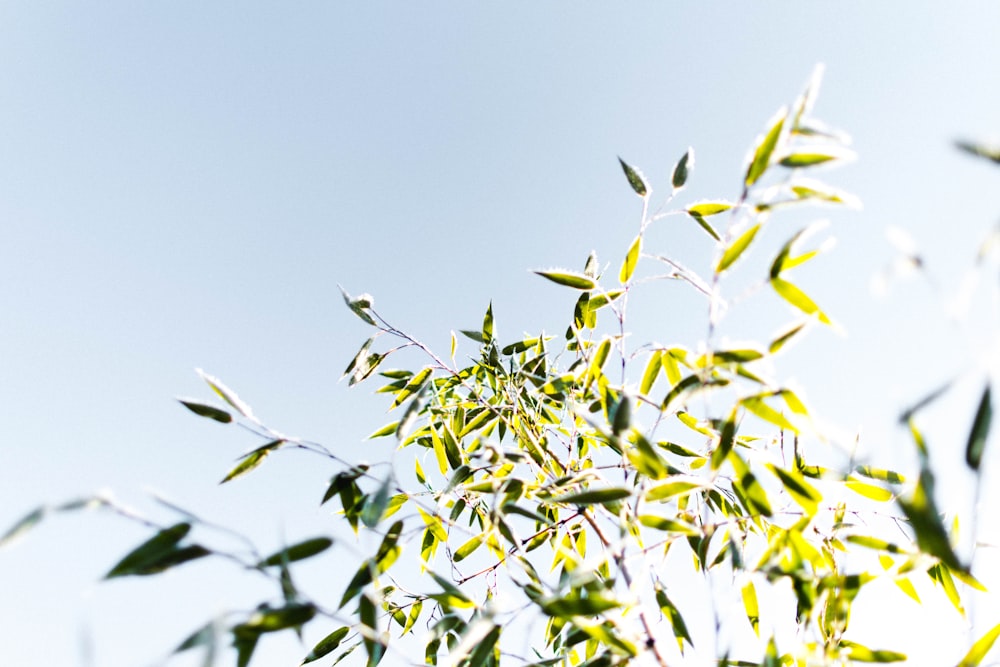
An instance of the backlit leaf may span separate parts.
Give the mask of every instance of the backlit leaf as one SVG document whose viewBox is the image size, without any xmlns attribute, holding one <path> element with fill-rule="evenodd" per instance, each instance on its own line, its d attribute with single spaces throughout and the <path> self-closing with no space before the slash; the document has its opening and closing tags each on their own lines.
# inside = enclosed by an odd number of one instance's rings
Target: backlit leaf
<svg viewBox="0 0 1000 667">
<path fill-rule="evenodd" d="M 302 664 L 314 661 L 327 655 L 337 649 L 350 632 L 350 627 L 342 627 L 335 630 L 318 642 L 304 659 Z"/>
<path fill-rule="evenodd" d="M 134 549 L 123 558 L 105 575 L 106 579 L 136 574 L 140 572 L 146 567 L 173 551 L 178 543 L 188 534 L 191 528 L 191 524 L 185 522 L 176 524 L 160 531 L 154 536 Z"/>
<path fill-rule="evenodd" d="M 200 416 L 212 419 L 221 423 L 229 423 L 233 421 L 232 415 L 226 411 L 215 407 L 211 405 L 187 399 L 178 399 L 179 402 L 191 411 Z"/>
<path fill-rule="evenodd" d="M 760 138 L 756 146 L 745 176 L 745 187 L 753 186 L 765 172 L 770 164 L 772 155 L 777 147 L 788 112 L 786 108 L 781 108 L 768 124 L 769 128 L 764 136 Z"/>
<path fill-rule="evenodd" d="M 279 551 L 258 562 L 258 567 L 264 567 L 281 565 L 305 559 L 323 552 L 330 547 L 334 543 L 331 539 L 324 537 L 308 539 L 300 542 Z"/>
<path fill-rule="evenodd" d="M 642 244 L 642 235 L 635 238 L 627 253 L 620 272 L 620 282 L 625 285 L 631 278 L 637 265 L 640 255 Z"/>
<path fill-rule="evenodd" d="M 200 369 L 195 369 L 199 375 L 210 387 L 215 393 L 238 412 L 248 419 L 255 420 L 251 407 L 243 401 L 230 389 L 218 379 L 206 373 Z"/>
<path fill-rule="evenodd" d="M 608 487 L 610 488 L 596 489 L 569 493 L 551 499 L 550 502 L 580 505 L 602 504 L 617 501 L 632 496 L 631 490 L 619 487 Z"/>
<path fill-rule="evenodd" d="M 789 303 L 806 314 L 811 315 L 815 314 L 819 321 L 828 325 L 833 324 L 828 317 L 819 307 L 819 306 L 795 285 L 778 277 L 773 277 L 770 282 L 773 288 L 779 295 Z"/>
<path fill-rule="evenodd" d="M 975 642 L 968 652 L 958 664 L 958 667 L 974 667 L 980 664 L 983 659 L 989 652 L 995 642 L 1000 635 L 1000 623 L 986 633 Z"/>
<path fill-rule="evenodd" d="M 645 179 L 640 172 L 626 163 L 619 157 L 619 161 L 622 168 L 632 189 L 641 197 L 646 197 L 648 193 L 648 187 Z"/>
<path fill-rule="evenodd" d="M 990 392 L 990 386 L 987 384 L 980 401 L 968 440 L 966 451 L 966 462 L 974 471 L 979 469 L 992 421 L 992 408 Z"/>
<path fill-rule="evenodd" d="M 534 273 L 560 285 L 582 290 L 591 290 L 595 288 L 596 284 L 594 280 L 586 275 L 564 270 L 550 269 L 552 270 L 536 271 Z"/>
<path fill-rule="evenodd" d="M 681 189 L 686 183 L 690 173 L 694 166 L 694 149 L 689 147 L 683 156 L 677 162 L 672 172 L 671 181 L 673 187 L 675 191 Z"/>
<path fill-rule="evenodd" d="M 719 200 L 711 200 L 707 201 L 697 202 L 687 207 L 686 211 L 693 216 L 700 217 L 709 217 L 729 210 L 733 208 L 733 204 L 727 201 Z"/>
<path fill-rule="evenodd" d="M 726 249 L 720 258 L 715 268 L 715 273 L 721 273 L 728 269 L 742 254 L 751 243 L 761 227 L 759 222 L 748 229 L 730 244 Z"/>
</svg>

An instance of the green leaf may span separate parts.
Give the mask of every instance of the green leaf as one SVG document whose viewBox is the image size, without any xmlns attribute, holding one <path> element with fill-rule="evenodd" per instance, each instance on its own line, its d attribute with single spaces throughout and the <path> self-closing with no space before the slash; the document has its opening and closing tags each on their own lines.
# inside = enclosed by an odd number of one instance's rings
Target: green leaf
<svg viewBox="0 0 1000 667">
<path fill-rule="evenodd" d="M 741 589 L 741 595 L 747 617 L 755 634 L 759 637 L 759 609 L 757 596 L 753 581 L 748 579 Z"/>
<path fill-rule="evenodd" d="M 317 611 L 314 605 L 306 603 L 291 603 L 285 606 L 277 608 L 265 608 L 255 612 L 246 622 L 235 627 L 233 631 L 236 636 L 249 636 L 280 631 L 289 628 L 299 627 L 313 618 Z"/>
<path fill-rule="evenodd" d="M 105 575 L 105 579 L 138 574 L 147 567 L 175 550 L 176 545 L 188 534 L 191 528 L 191 524 L 186 522 L 176 524 L 160 531 L 154 536 L 134 549 L 123 558 Z"/>
<path fill-rule="evenodd" d="M 721 273 L 728 269 L 742 254 L 750 244 L 760 229 L 761 225 L 759 222 L 748 229 L 730 244 L 730 246 L 724 251 L 715 268 L 715 273 Z"/>
<path fill-rule="evenodd" d="M 773 288 L 782 298 L 795 307 L 808 315 L 816 315 L 819 321 L 828 325 L 832 325 L 832 321 L 828 317 L 819 307 L 819 306 L 795 285 L 782 279 L 774 276 L 770 281 Z"/>
<path fill-rule="evenodd" d="M 771 343 L 768 348 L 768 352 L 771 354 L 775 354 L 781 349 L 797 334 L 802 331 L 805 326 L 806 322 L 801 322 L 794 325 L 777 336 Z"/>
<path fill-rule="evenodd" d="M 625 285 L 632 277 L 640 256 L 642 243 L 642 236 L 638 235 L 634 240 L 627 253 L 620 272 L 620 282 Z"/>
<path fill-rule="evenodd" d="M 981 143 L 962 140 L 959 140 L 954 143 L 958 149 L 975 156 L 984 158 L 996 163 L 1000 164 L 1000 146 L 992 146 Z"/>
<path fill-rule="evenodd" d="M 677 162 L 672 172 L 671 180 L 673 188 L 675 192 L 685 186 L 691 171 L 694 167 L 694 153 L 693 148 L 689 147 L 683 156 Z"/>
<path fill-rule="evenodd" d="M 0 539 L 0 548 L 12 544 L 42 520 L 48 512 L 47 508 L 43 506 L 37 508 L 26 515 L 7 531 Z"/>
<path fill-rule="evenodd" d="M 639 523 L 644 526 L 658 530 L 685 535 L 692 537 L 701 537 L 703 534 L 701 529 L 696 525 L 683 521 L 655 515 L 645 514 L 638 516 Z"/>
<path fill-rule="evenodd" d="M 370 528 L 376 526 L 383 517 L 389 502 L 392 483 L 392 478 L 387 476 L 380 485 L 375 494 L 369 496 L 361 512 L 361 519 L 363 524 Z"/>
<path fill-rule="evenodd" d="M 873 650 L 857 643 L 846 640 L 841 640 L 840 644 L 841 648 L 847 648 L 850 661 L 874 663 L 881 663 L 905 661 L 907 658 L 905 654 L 886 650 Z"/>
<path fill-rule="evenodd" d="M 452 560 L 457 563 L 465 559 L 479 548 L 483 543 L 485 537 L 481 535 L 477 535 L 468 540 L 457 549 L 454 552 Z"/>
<path fill-rule="evenodd" d="M 333 545 L 333 541 L 329 538 L 322 537 L 309 539 L 288 547 L 277 552 L 260 561 L 256 567 L 264 567 L 281 565 L 305 559 L 323 552 Z"/>
<path fill-rule="evenodd" d="M 769 123 L 769 128 L 766 133 L 758 142 L 746 173 L 745 180 L 745 187 L 753 186 L 769 167 L 772 155 L 776 148 L 788 113 L 787 108 L 781 108 Z"/>
<path fill-rule="evenodd" d="M 686 641 L 688 645 L 693 647 L 693 643 L 685 622 L 676 605 L 670 600 L 662 586 L 657 581 L 656 588 L 656 600 L 661 612 L 669 621 L 678 644 L 679 649 L 683 650 L 683 643 Z"/>
<path fill-rule="evenodd" d="M 769 469 L 775 474 L 793 499 L 805 510 L 807 515 L 811 516 L 815 514 L 819 503 L 822 499 L 822 495 L 799 474 L 772 464 L 768 464 Z"/>
<path fill-rule="evenodd" d="M 733 208 L 733 203 L 722 200 L 708 200 L 697 202 L 687 207 L 686 212 L 695 217 L 709 217 L 729 210 Z"/>
<path fill-rule="evenodd" d="M 689 214 L 716 242 L 721 242 L 721 236 L 703 216 L 688 212 Z"/>
<path fill-rule="evenodd" d="M 797 148 L 781 156 L 778 161 L 782 166 L 790 168 L 804 168 L 823 164 L 837 160 L 848 160 L 853 158 L 854 154 L 848 150 L 832 146 L 815 146 L 807 148 Z"/>
<path fill-rule="evenodd" d="M 604 307 L 624 294 L 624 290 L 618 289 L 610 290 L 604 293 L 601 293 L 590 296 L 587 302 L 587 309 L 592 312 Z"/>
<path fill-rule="evenodd" d="M 933 478 L 926 468 L 921 471 L 919 482 L 910 498 L 898 498 L 897 502 L 908 520 L 915 534 L 918 547 L 924 552 L 937 558 L 950 569 L 955 570 L 966 571 L 952 548 L 947 531 L 937 510 L 933 497 Z"/>
<path fill-rule="evenodd" d="M 544 612 L 549 615 L 564 618 L 575 616 L 593 616 L 620 607 L 621 602 L 612 598 L 608 598 L 597 595 L 592 595 L 587 597 L 569 597 L 550 600 L 542 603 L 541 606 Z"/>
<path fill-rule="evenodd" d="M 430 376 L 433 369 L 430 367 L 426 367 L 415 375 L 399 393 L 393 403 L 392 408 L 399 406 L 414 394 L 420 391 Z"/>
<path fill-rule="evenodd" d="M 897 545 L 882 539 L 869 536 L 857 535 L 850 535 L 845 538 L 847 542 L 878 551 L 889 553 L 898 554 L 909 553 Z"/>
<path fill-rule="evenodd" d="M 367 439 L 373 439 L 393 435 L 396 431 L 400 421 L 396 421 L 386 425 L 369 435 Z"/>
<path fill-rule="evenodd" d="M 229 423 L 233 421 L 232 415 L 228 412 L 211 405 L 187 399 L 176 399 L 184 406 L 194 413 L 200 416 L 212 419 L 221 423 Z"/>
<path fill-rule="evenodd" d="M 740 404 L 755 415 L 768 422 L 782 429 L 790 431 L 794 433 L 798 433 L 798 429 L 794 424 L 789 421 L 779 412 L 767 404 L 764 399 L 770 396 L 768 394 L 760 394 L 741 399 Z"/>
<path fill-rule="evenodd" d="M 494 318 L 492 308 L 492 302 L 490 302 L 484 317 L 482 328 L 482 336 L 483 342 L 487 343 L 493 340 L 494 336 Z"/>
<path fill-rule="evenodd" d="M 306 656 L 301 664 L 303 664 L 317 660 L 336 650 L 350 631 L 350 627 L 341 627 L 329 634 L 314 646 L 310 653 Z"/>
<path fill-rule="evenodd" d="M 991 629 L 975 642 L 968 652 L 963 658 L 957 667 L 974 667 L 980 664 L 983 659 L 988 653 L 1000 635 L 1000 623 Z"/>
<path fill-rule="evenodd" d="M 340 288 L 345 304 L 361 319 L 369 325 L 375 326 L 376 322 L 367 311 L 373 304 L 373 297 L 367 294 L 363 294 L 355 298 L 350 296 L 341 286 Z"/>
<path fill-rule="evenodd" d="M 966 450 L 966 461 L 970 468 L 978 471 L 981 463 L 992 420 L 992 409 L 990 391 L 990 385 L 987 385 L 980 400 L 969 437 Z"/>
<path fill-rule="evenodd" d="M 593 290 L 596 286 L 596 282 L 591 278 L 585 275 L 566 270 L 556 269 L 541 271 L 533 271 L 538 275 L 544 277 L 557 284 L 581 290 Z"/>
<path fill-rule="evenodd" d="M 221 480 L 220 484 L 226 483 L 247 474 L 259 466 L 269 454 L 271 449 L 260 448 L 247 455 Z"/>
<path fill-rule="evenodd" d="M 863 476 L 880 481 L 895 484 L 903 484 L 906 480 L 904 476 L 894 471 L 890 470 L 873 467 L 873 466 L 864 465 L 855 467 L 854 472 Z"/>
<path fill-rule="evenodd" d="M 663 501 L 679 496 L 685 495 L 696 489 L 705 488 L 705 483 L 701 479 L 690 478 L 669 481 L 649 488 L 645 496 L 645 500 L 650 502 Z"/>
<path fill-rule="evenodd" d="M 648 187 L 644 177 L 641 173 L 626 163 L 619 157 L 619 161 L 622 168 L 632 189 L 641 197 L 646 197 L 648 193 Z"/>
<path fill-rule="evenodd" d="M 621 500 L 630 497 L 632 494 L 631 490 L 621 487 L 608 487 L 610 488 L 597 489 L 574 492 L 553 498 L 549 502 L 579 505 L 603 504 Z"/>
<path fill-rule="evenodd" d="M 200 369 L 195 369 L 198 374 L 209 386 L 216 394 L 243 416 L 251 420 L 255 420 L 252 409 L 231 390 L 218 379 L 206 373 Z"/>
<path fill-rule="evenodd" d="M 893 495 L 892 492 L 879 486 L 870 484 L 854 479 L 847 479 L 844 483 L 847 488 L 865 497 L 878 502 L 885 502 L 892 499 Z"/>
</svg>

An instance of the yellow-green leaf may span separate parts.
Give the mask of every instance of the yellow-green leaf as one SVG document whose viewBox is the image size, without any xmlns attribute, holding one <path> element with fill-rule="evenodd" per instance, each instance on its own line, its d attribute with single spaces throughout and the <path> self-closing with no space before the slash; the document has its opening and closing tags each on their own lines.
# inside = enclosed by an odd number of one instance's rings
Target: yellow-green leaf
<svg viewBox="0 0 1000 667">
<path fill-rule="evenodd" d="M 557 269 L 552 269 L 541 271 L 533 271 L 538 275 L 544 277 L 557 284 L 581 290 L 593 290 L 596 286 L 596 282 L 588 276 L 570 271 Z"/>
<path fill-rule="evenodd" d="M 637 265 L 640 256 L 642 244 L 642 235 L 635 238 L 627 253 L 620 272 L 620 282 L 625 285 L 631 278 Z"/>
<path fill-rule="evenodd" d="M 715 270 L 716 273 L 721 273 L 728 269 L 742 254 L 750 244 L 760 229 L 761 225 L 759 223 L 754 225 L 747 230 L 736 239 L 732 243 L 724 252 L 717 264 Z"/>
</svg>

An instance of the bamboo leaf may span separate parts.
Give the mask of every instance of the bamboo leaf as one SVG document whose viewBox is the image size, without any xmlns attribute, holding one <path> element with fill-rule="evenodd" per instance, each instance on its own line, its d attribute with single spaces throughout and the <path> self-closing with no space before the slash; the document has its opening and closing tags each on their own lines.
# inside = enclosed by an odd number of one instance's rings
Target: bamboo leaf
<svg viewBox="0 0 1000 667">
<path fill-rule="evenodd" d="M 626 163 L 619 157 L 619 162 L 623 170 L 632 189 L 641 197 L 645 198 L 648 193 L 648 187 L 644 176 L 637 170 Z"/>
<path fill-rule="evenodd" d="M 992 408 L 990 392 L 990 386 L 987 385 L 980 400 L 968 440 L 966 451 L 966 462 L 971 469 L 978 471 L 980 466 L 988 437 L 992 419 Z"/>
<path fill-rule="evenodd" d="M 137 547 L 123 558 L 105 575 L 106 579 L 137 574 L 150 565 L 174 550 L 176 546 L 189 532 L 192 524 L 185 522 L 176 524 L 160 531 L 151 538 Z"/>
<path fill-rule="evenodd" d="M 588 276 L 570 271 L 558 269 L 552 269 L 543 271 L 533 271 L 538 275 L 544 277 L 557 284 L 581 290 L 593 290 L 596 286 L 596 282 Z"/>
<path fill-rule="evenodd" d="M 209 418 L 221 423 L 229 423 L 233 421 L 232 415 L 226 411 L 207 404 L 188 399 L 176 399 L 183 405 L 191 411 L 196 414 L 203 417 Z"/>
<path fill-rule="evenodd" d="M 720 258 L 715 268 L 716 274 L 721 273 L 728 269 L 743 253 L 751 243 L 761 227 L 760 223 L 752 226 L 737 238 L 733 242 L 724 252 Z"/>
<path fill-rule="evenodd" d="M 695 217 L 709 217 L 729 210 L 733 208 L 733 203 L 722 200 L 707 200 L 694 203 L 686 208 L 686 212 Z"/>
<path fill-rule="evenodd" d="M 573 504 L 581 506 L 586 505 L 611 503 L 632 496 L 632 491 L 626 488 L 620 487 L 611 487 L 607 488 L 587 490 L 565 494 L 551 499 L 550 502 L 557 503 Z"/>
<path fill-rule="evenodd" d="M 689 147 L 683 156 L 677 162 L 672 172 L 671 180 L 673 188 L 676 191 L 684 187 L 688 179 L 690 173 L 694 167 L 694 149 Z"/>
<path fill-rule="evenodd" d="M 755 634 L 759 637 L 759 607 L 755 588 L 752 580 L 748 579 L 741 589 L 741 594 L 746 614 Z"/>
<path fill-rule="evenodd" d="M 305 664 L 319 659 L 336 650 L 350 631 L 350 627 L 342 627 L 335 630 L 318 642 L 304 659 L 301 664 Z"/>
<path fill-rule="evenodd" d="M 251 420 L 255 420 L 252 410 L 246 403 L 239 398 L 237 394 L 230 389 L 218 379 L 206 373 L 200 369 L 195 369 L 198 374 L 210 387 L 216 394 L 243 416 Z"/>
<path fill-rule="evenodd" d="M 308 558 L 323 552 L 333 545 L 333 540 L 325 537 L 307 539 L 279 551 L 262 560 L 258 563 L 257 567 L 265 567 L 283 565 Z"/>
<path fill-rule="evenodd" d="M 991 629 L 975 642 L 968 652 L 958 664 L 958 667 L 974 667 L 980 664 L 983 659 L 989 652 L 995 642 L 1000 635 L 1000 623 Z"/>
<path fill-rule="evenodd" d="M 2 536 L 0 536 L 0 547 L 8 546 L 20 538 L 43 519 L 48 512 L 48 508 L 41 506 L 30 512 L 15 524 Z"/>
<path fill-rule="evenodd" d="M 829 318 L 819 307 L 819 306 L 795 285 L 778 277 L 773 277 L 770 282 L 774 290 L 784 299 L 793 306 L 808 315 L 815 315 L 821 323 L 832 325 L 832 321 Z"/>
<path fill-rule="evenodd" d="M 620 272 L 620 282 L 625 285 L 631 278 L 637 265 L 640 256 L 642 244 L 642 236 L 638 235 L 634 240 L 627 253 Z"/>
<path fill-rule="evenodd" d="M 745 178 L 745 186 L 749 187 L 755 184 L 768 168 L 782 132 L 787 115 L 787 108 L 781 108 L 768 124 L 769 128 L 764 136 L 758 141 L 748 167 Z"/>
</svg>

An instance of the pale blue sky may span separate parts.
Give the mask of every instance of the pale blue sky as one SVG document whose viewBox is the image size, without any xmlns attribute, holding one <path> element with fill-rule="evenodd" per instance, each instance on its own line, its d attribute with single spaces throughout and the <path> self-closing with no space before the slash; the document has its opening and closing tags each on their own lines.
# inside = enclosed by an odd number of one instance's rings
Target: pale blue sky
<svg viewBox="0 0 1000 667">
<path fill-rule="evenodd" d="M 147 486 L 256 537 L 264 548 L 327 530 L 332 520 L 315 506 L 332 472 L 300 456 L 276 457 L 257 474 L 221 488 L 215 483 L 250 442 L 235 431 L 194 418 L 173 401 L 174 395 L 208 396 L 193 368 L 219 375 L 277 428 L 324 442 L 346 456 L 384 458 L 390 446 L 362 440 L 385 421 L 383 400 L 336 382 L 367 331 L 342 305 L 337 285 L 375 295 L 380 312 L 442 350 L 452 329 L 476 327 L 491 298 L 502 335 L 561 329 L 571 303 L 527 270 L 554 265 L 580 267 L 591 249 L 616 264 L 636 231 L 637 205 L 616 164 L 619 154 L 664 186 L 674 162 L 690 144 L 698 158 L 687 197 L 736 197 L 743 154 L 770 115 L 796 95 L 816 62 L 828 67 L 816 115 L 852 133 L 859 161 L 825 177 L 862 197 L 864 212 L 822 211 L 840 245 L 808 277 L 816 297 L 845 328 L 846 337 L 819 331 L 787 360 L 820 413 L 886 440 L 866 443 L 876 454 L 894 450 L 890 425 L 898 409 L 970 361 L 969 348 L 931 306 L 923 285 L 904 285 L 883 303 L 870 299 L 867 282 L 893 255 L 882 234 L 888 224 L 905 228 L 924 249 L 946 292 L 954 288 L 979 239 L 1000 211 L 997 171 L 953 151 L 952 139 L 1000 134 L 1000 5 L 884 3 L 460 3 L 52 2 L 0 3 L 0 400 L 4 417 L 0 495 L 0 531 L 34 506 L 112 488 L 122 499 L 149 510 Z M 257 602 L 262 590 L 233 591 L 240 581 L 221 567 L 194 565 L 169 580 L 92 585 L 144 533 L 108 516 L 53 519 L 0 559 L 0 656 L 5 664 L 83 664 L 76 635 L 88 627 L 97 665 L 151 665 L 212 611 Z M 661 341 L 698 334 L 670 314 L 670 303 L 636 323 Z M 672 237 L 677 258 L 700 257 L 702 237 L 692 228 Z M 986 319 L 996 324 L 996 303 L 980 305 Z"/>
</svg>

